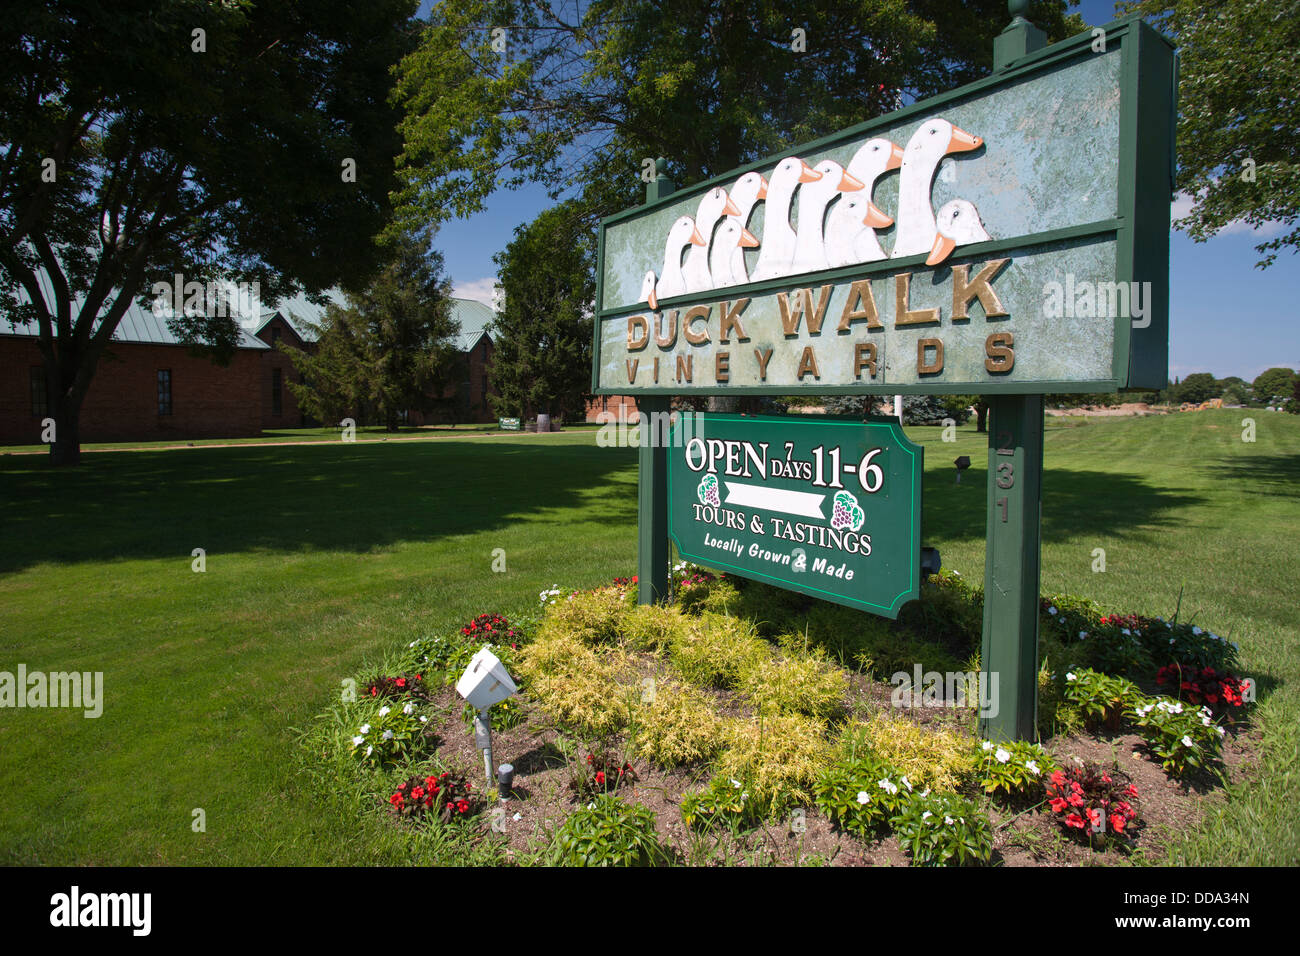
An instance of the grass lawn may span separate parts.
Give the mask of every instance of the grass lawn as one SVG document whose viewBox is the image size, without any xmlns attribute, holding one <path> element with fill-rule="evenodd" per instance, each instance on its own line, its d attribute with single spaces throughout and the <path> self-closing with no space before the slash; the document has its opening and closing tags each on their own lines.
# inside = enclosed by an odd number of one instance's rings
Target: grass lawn
<svg viewBox="0 0 1300 956">
<path fill-rule="evenodd" d="M 377 813 L 340 812 L 293 775 L 296 733 L 330 703 L 361 663 L 423 634 L 450 631 L 481 611 L 534 612 L 537 592 L 553 583 L 584 588 L 635 572 L 636 466 L 633 450 L 598 448 L 591 431 L 556 435 L 374 442 L 108 452 L 86 456 L 77 470 L 53 471 L 40 457 L 0 457 L 0 493 L 6 506 L 0 533 L 0 669 L 103 671 L 106 700 L 98 720 L 67 710 L 0 709 L 0 864 L 299 864 L 404 862 L 412 851 Z M 1296 863 L 1299 857 L 1300 652 L 1294 582 L 1300 572 L 1300 418 L 1257 411 L 1258 441 L 1242 442 L 1241 410 L 1155 418 L 1048 421 L 1044 510 L 1043 589 L 1087 595 L 1114 610 L 1170 615 L 1182 593 L 1182 614 L 1240 642 L 1245 672 L 1259 680 L 1264 747 L 1257 779 L 1231 792 L 1171 853 L 1179 863 Z M 936 428 L 907 429 L 927 450 L 924 544 L 940 547 L 945 565 L 977 580 L 983 573 L 984 439 L 967 426 L 948 444 Z M 956 486 L 951 461 L 969 453 L 976 464 Z M 191 571 L 194 548 L 206 550 L 206 573 Z M 190 829 L 195 807 L 206 813 L 206 833 Z M 497 548 L 506 550 L 507 572 L 491 571 Z M 1106 572 L 1093 572 L 1095 548 L 1105 548 Z"/>
</svg>

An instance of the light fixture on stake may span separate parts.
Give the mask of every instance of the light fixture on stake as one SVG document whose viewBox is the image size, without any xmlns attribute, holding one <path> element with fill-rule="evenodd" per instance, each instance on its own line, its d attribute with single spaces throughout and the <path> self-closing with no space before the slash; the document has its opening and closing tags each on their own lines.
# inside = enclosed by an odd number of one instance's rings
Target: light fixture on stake
<svg viewBox="0 0 1300 956">
<path fill-rule="evenodd" d="M 969 456 L 963 455 L 955 459 L 954 463 L 957 470 L 957 478 L 956 483 L 960 485 L 961 476 L 962 472 L 971 466 L 971 460 Z"/>
<path fill-rule="evenodd" d="M 490 707 L 517 693 L 517 686 L 499 659 L 485 646 L 475 654 L 456 685 L 456 691 L 478 711 L 474 719 L 475 744 L 484 752 L 485 770 L 489 788 L 494 781 L 492 758 Z"/>
</svg>

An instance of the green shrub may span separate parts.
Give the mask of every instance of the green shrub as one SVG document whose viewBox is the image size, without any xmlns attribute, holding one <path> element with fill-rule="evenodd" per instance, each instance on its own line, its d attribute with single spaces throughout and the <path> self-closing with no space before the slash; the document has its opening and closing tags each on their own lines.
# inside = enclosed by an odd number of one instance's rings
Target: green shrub
<svg viewBox="0 0 1300 956">
<path fill-rule="evenodd" d="M 770 647 L 755 635 L 752 625 L 739 618 L 705 612 L 679 635 L 670 648 L 671 661 L 686 680 L 697 685 L 730 688 L 736 685 L 745 671 L 772 653 Z"/>
<path fill-rule="evenodd" d="M 901 809 L 911 794 L 911 790 L 897 769 L 869 752 L 842 758 L 821 773 L 814 785 L 814 799 L 817 806 L 829 819 L 843 830 L 856 836 L 866 838 L 887 825 Z"/>
<path fill-rule="evenodd" d="M 633 712 L 630 750 L 639 757 L 666 769 L 701 762 L 712 756 L 719 746 L 718 718 L 708 698 L 698 690 L 671 682 L 657 682 L 651 699 L 643 699 Z"/>
<path fill-rule="evenodd" d="M 1133 708 L 1133 715 L 1140 735 L 1154 755 L 1158 757 L 1167 773 L 1181 777 L 1198 769 L 1220 770 L 1222 740 L 1225 734 L 1223 728 L 1214 722 L 1212 712 L 1206 707 L 1197 708 L 1167 697 L 1144 699 Z"/>
<path fill-rule="evenodd" d="M 1156 666 L 1176 665 L 1199 670 L 1211 668 L 1220 673 L 1239 672 L 1238 645 L 1218 635 L 1189 623 L 1167 622 L 1160 618 L 1143 620 L 1139 636 Z"/>
<path fill-rule="evenodd" d="M 976 760 L 969 739 L 946 730 L 925 728 L 904 718 L 878 713 L 865 722 L 853 722 L 841 732 L 840 749 L 847 753 L 870 752 L 898 770 L 915 789 L 956 790 L 974 774 Z"/>
<path fill-rule="evenodd" d="M 362 762 L 377 766 L 396 762 L 423 749 L 431 740 L 431 735 L 425 730 L 429 718 L 415 701 L 389 701 L 378 699 L 366 702 L 358 711 L 356 731 L 350 739 L 351 753 Z"/>
<path fill-rule="evenodd" d="M 1118 729 L 1122 715 L 1143 697 L 1134 682 L 1121 677 L 1108 675 L 1086 668 L 1073 671 L 1067 672 L 1063 689 L 1064 700 L 1077 709 L 1086 722 L 1094 725 L 1101 724 L 1112 730 Z"/>
<path fill-rule="evenodd" d="M 706 786 L 699 791 L 687 794 L 683 797 L 680 808 L 684 824 L 692 830 L 707 832 L 722 830 L 737 834 L 755 827 L 761 823 L 768 809 L 751 799 L 747 785 L 741 780 L 720 775 L 712 778 Z"/>
<path fill-rule="evenodd" d="M 844 672 L 813 655 L 786 656 L 781 659 L 769 658 L 759 659 L 750 664 L 741 675 L 739 689 L 749 697 L 757 709 L 764 712 L 777 711 L 800 713 L 825 720 L 835 717 L 843 711 L 849 682 Z"/>
<path fill-rule="evenodd" d="M 601 795 L 569 816 L 556 833 L 550 848 L 549 863 L 560 866 L 654 866 L 672 863 L 672 856 L 657 837 L 654 813 L 642 805 L 629 805 L 613 795 Z"/>
<path fill-rule="evenodd" d="M 1055 760 L 1039 744 L 1024 741 L 996 742 L 985 740 L 981 744 L 977 769 L 978 781 L 985 793 L 1003 795 L 1009 797 L 1021 797 L 1041 793 L 1044 781 L 1057 767 Z"/>
<path fill-rule="evenodd" d="M 964 865 L 983 865 L 992 858 L 992 827 L 986 815 L 969 799 L 953 793 L 931 792 L 927 794 L 914 794 L 894 823 L 894 828 L 901 844 L 911 857 L 913 865 L 923 866 Z"/>
</svg>

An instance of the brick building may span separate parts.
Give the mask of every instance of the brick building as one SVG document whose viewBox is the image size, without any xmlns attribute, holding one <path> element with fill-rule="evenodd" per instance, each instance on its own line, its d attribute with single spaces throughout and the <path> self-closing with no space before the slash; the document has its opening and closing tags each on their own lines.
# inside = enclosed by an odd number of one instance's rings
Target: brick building
<svg viewBox="0 0 1300 956">
<path fill-rule="evenodd" d="M 299 296 L 245 324 L 230 364 L 223 366 L 177 342 L 164 319 L 132 302 L 98 365 L 82 407 L 80 440 L 88 442 L 257 437 L 266 429 L 307 427 L 316 424 L 301 412 L 287 383 L 302 381 L 290 357 L 276 347 L 282 342 L 311 352 L 316 339 L 307 322 L 318 323 L 324 310 Z M 39 444 L 43 419 L 50 416 L 43 363 L 36 342 L 36 324 L 14 326 L 0 315 L 0 444 Z M 484 422 L 494 420 L 489 405 L 492 341 L 484 328 L 494 313 L 481 303 L 456 298 L 452 307 L 462 327 L 457 343 L 466 355 L 466 379 L 448 389 L 445 415 L 431 420 Z M 419 415 L 411 415 L 411 424 L 421 424 Z"/>
</svg>

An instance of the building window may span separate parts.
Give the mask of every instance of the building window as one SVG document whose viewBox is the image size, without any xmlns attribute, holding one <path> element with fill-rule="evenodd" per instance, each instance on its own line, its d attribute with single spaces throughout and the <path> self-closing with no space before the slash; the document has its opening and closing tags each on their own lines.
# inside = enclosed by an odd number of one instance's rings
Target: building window
<svg viewBox="0 0 1300 956">
<path fill-rule="evenodd" d="M 43 366 L 32 366 L 30 370 L 30 391 L 32 414 L 33 418 L 45 418 L 48 414 L 48 400 L 45 373 Z"/>
<path fill-rule="evenodd" d="M 282 371 L 279 369 L 272 369 L 272 414 L 279 417 L 282 413 Z"/>
<path fill-rule="evenodd" d="M 170 369 L 162 369 L 157 372 L 158 415 L 172 415 L 172 385 Z"/>
</svg>

